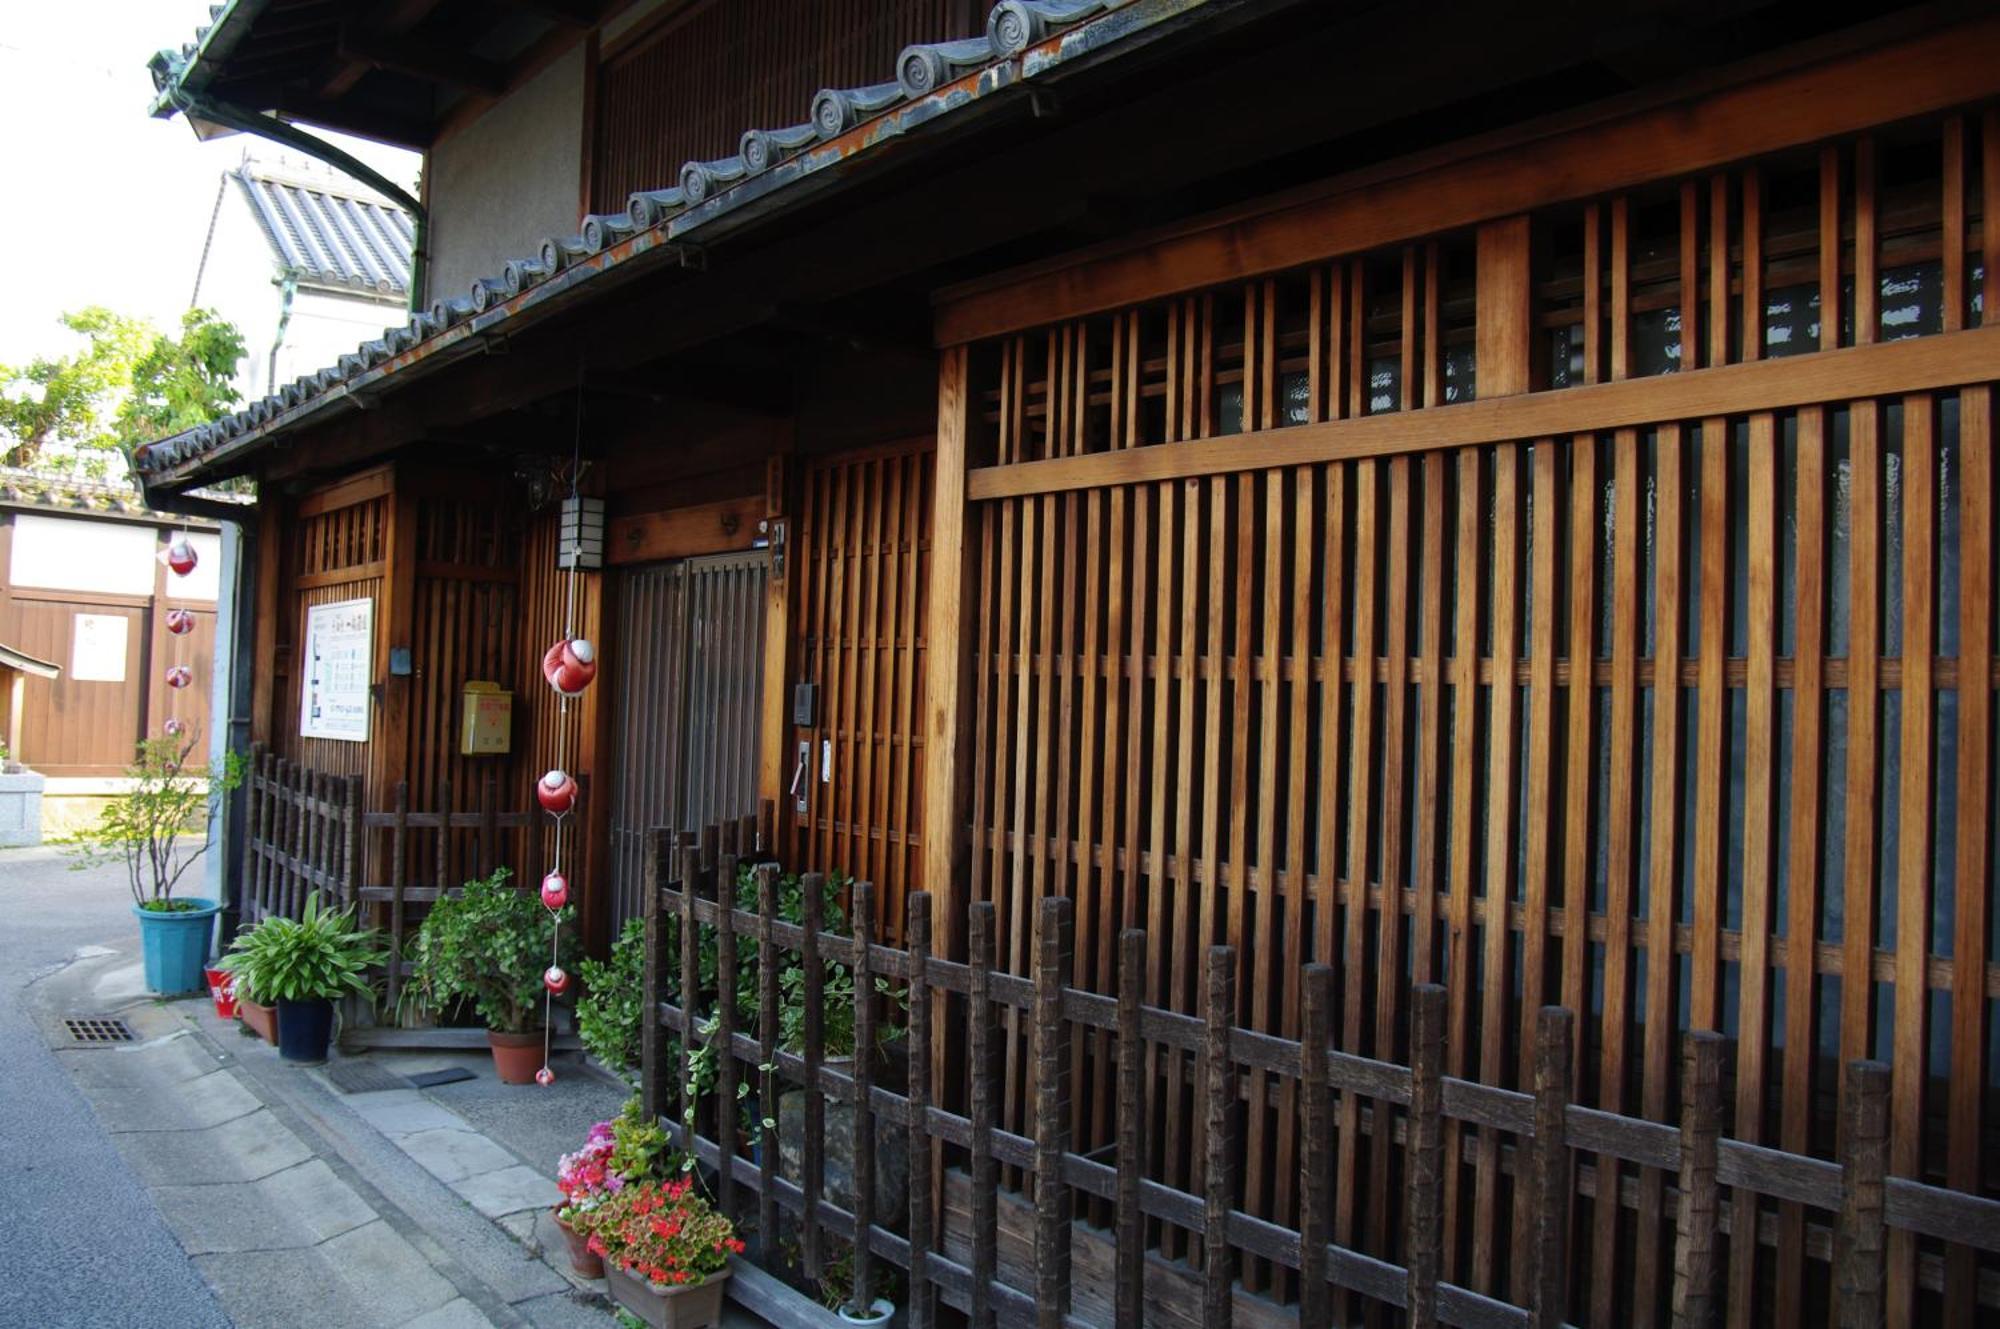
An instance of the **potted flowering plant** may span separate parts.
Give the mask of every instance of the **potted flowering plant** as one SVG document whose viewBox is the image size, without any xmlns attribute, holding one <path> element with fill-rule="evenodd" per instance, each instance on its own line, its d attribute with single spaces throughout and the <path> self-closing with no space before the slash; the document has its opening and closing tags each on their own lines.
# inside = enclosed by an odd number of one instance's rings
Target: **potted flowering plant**
<svg viewBox="0 0 2000 1329">
<path fill-rule="evenodd" d="M 509 885 L 510 871 L 503 866 L 486 878 L 467 881 L 460 892 L 435 902 L 412 943 L 416 991 L 424 1008 L 438 1012 L 462 1002 L 470 1003 L 487 1027 L 499 1080 L 511 1084 L 529 1084 L 543 1061 L 543 1015 L 546 1000 L 545 971 L 552 961 L 566 970 L 574 966 L 574 907 L 550 912 L 535 894 Z"/>
<path fill-rule="evenodd" d="M 653 1329 L 702 1329 L 720 1324 L 723 1287 L 730 1274 L 729 1257 L 745 1249 L 730 1219 L 718 1212 L 694 1188 L 691 1177 L 647 1181 L 626 1184 L 596 1209 L 591 1220 L 589 1247 L 605 1261 L 607 1285 L 617 1303 Z"/>
<path fill-rule="evenodd" d="M 560 1157 L 557 1184 L 564 1200 L 554 1210 L 554 1220 L 566 1239 L 572 1270 L 587 1278 L 601 1278 L 604 1273 L 602 1258 L 588 1247 L 590 1219 L 600 1207 L 623 1187 L 624 1181 L 610 1166 L 615 1147 L 612 1121 L 603 1121 L 593 1125 L 582 1148 Z"/>
</svg>

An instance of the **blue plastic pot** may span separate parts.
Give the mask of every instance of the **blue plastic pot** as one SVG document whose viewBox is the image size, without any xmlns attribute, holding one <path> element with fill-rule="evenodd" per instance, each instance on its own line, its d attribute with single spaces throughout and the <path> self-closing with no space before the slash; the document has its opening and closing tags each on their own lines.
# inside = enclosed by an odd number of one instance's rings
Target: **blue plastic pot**
<svg viewBox="0 0 2000 1329">
<path fill-rule="evenodd" d="M 183 902 L 194 907 L 172 912 L 153 911 L 133 906 L 133 913 L 138 919 L 146 988 L 157 994 L 170 996 L 207 991 L 204 969 L 210 954 L 214 920 L 221 906 L 209 899 L 190 899 Z"/>
</svg>

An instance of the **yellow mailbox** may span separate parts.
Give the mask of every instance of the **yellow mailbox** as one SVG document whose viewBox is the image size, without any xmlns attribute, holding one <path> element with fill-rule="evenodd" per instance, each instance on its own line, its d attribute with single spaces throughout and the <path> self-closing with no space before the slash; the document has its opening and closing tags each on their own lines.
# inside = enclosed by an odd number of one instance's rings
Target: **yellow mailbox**
<svg viewBox="0 0 2000 1329">
<path fill-rule="evenodd" d="M 511 715 L 512 693 L 493 681 L 469 681 L 464 685 L 460 748 L 461 756 L 509 754 L 511 748 Z"/>
</svg>

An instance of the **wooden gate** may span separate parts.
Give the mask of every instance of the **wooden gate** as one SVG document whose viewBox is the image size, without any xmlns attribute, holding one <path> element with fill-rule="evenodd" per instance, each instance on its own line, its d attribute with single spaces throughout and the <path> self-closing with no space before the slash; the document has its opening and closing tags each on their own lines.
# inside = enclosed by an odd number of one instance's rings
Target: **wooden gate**
<svg viewBox="0 0 2000 1329">
<path fill-rule="evenodd" d="M 614 932 L 641 911 L 645 835 L 656 826 L 691 828 L 753 813 L 758 805 L 757 756 L 768 552 L 761 550 L 681 560 L 625 572 L 620 590 L 617 657 L 612 675 L 618 695 L 618 759 L 612 779 L 611 852 Z"/>
</svg>

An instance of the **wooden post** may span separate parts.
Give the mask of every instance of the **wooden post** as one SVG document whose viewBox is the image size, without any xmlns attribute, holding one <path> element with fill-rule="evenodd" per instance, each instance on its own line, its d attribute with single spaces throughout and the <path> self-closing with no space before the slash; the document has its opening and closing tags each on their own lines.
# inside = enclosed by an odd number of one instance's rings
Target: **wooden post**
<svg viewBox="0 0 2000 1329">
<path fill-rule="evenodd" d="M 991 1293 L 997 1262 L 996 1175 L 992 1151 L 994 1120 L 992 1069 L 998 1034 L 989 992 L 994 946 L 994 908 L 990 901 L 972 903 L 968 917 L 970 976 L 968 1002 L 967 1073 L 969 1078 L 971 1253 L 970 1329 L 993 1329 L 994 1321 Z"/>
<path fill-rule="evenodd" d="M 874 890 L 871 882 L 857 880 L 852 887 L 849 917 L 856 952 L 853 966 L 854 1038 L 851 1154 L 855 1235 L 852 1258 L 851 1309 L 859 1316 L 872 1305 L 870 1236 L 874 1223 L 874 1170 L 875 1146 L 872 1095 L 872 1056 L 875 1044 L 874 982 L 869 953 L 873 938 Z"/>
<path fill-rule="evenodd" d="M 805 1072 L 804 1127 L 801 1180 L 804 1212 L 803 1255 L 807 1276 L 817 1280 L 823 1267 L 818 1209 L 821 1196 L 824 1149 L 824 1102 L 820 1079 L 823 1052 L 824 971 L 820 958 L 820 933 L 823 921 L 824 877 L 818 873 L 807 873 L 801 880 L 803 911 L 802 967 L 805 987 L 803 1026 Z"/>
<path fill-rule="evenodd" d="M 1235 949 L 1221 944 L 1207 949 L 1202 1057 L 1204 1080 L 1204 1132 L 1206 1140 L 1203 1321 L 1204 1329 L 1230 1329 L 1233 1319 L 1233 1249 L 1228 1238 L 1228 1217 L 1233 1206 L 1235 1076 L 1229 1044 L 1235 1013 Z"/>
<path fill-rule="evenodd" d="M 939 954 L 950 958 L 957 946 L 962 908 L 956 891 L 966 878 L 968 843 L 965 814 L 971 771 L 971 745 L 964 740 L 973 709 L 967 704 L 973 661 L 962 634 L 974 620 L 974 543 L 966 537 L 971 514 L 966 489 L 974 405 L 968 382 L 969 350 L 962 345 L 943 349 L 940 361 L 924 691 L 925 788 L 923 885 L 938 897 L 941 907 L 933 942 Z"/>
<path fill-rule="evenodd" d="M 1331 1197 L 1332 1091 L 1328 1076 L 1332 1018 L 1333 969 L 1326 964 L 1308 964 L 1302 974 L 1302 1013 L 1300 1059 L 1301 1098 L 1299 1315 L 1301 1324 L 1331 1324 L 1331 1302 L 1327 1276 L 1327 1247 Z"/>
<path fill-rule="evenodd" d="M 402 978 L 402 959 L 405 921 L 406 857 L 409 792 L 407 780 L 398 780 L 395 786 L 389 863 L 391 899 L 390 916 L 391 951 L 388 968 L 388 1002 L 391 1012 L 398 1011 Z"/>
<path fill-rule="evenodd" d="M 692 1056 L 697 1036 L 697 1014 L 700 992 L 698 924 L 695 909 L 702 862 L 701 851 L 684 843 L 680 851 L 679 938 L 680 962 L 679 1004 L 681 1016 L 681 1035 L 674 1100 L 679 1104 L 678 1118 L 691 1143 L 695 1125 L 695 1104 L 690 1089 Z"/>
<path fill-rule="evenodd" d="M 1721 1122 L 1721 1064 L 1724 1039 L 1713 1031 L 1701 1030 L 1686 1035 L 1683 1058 L 1681 1154 L 1674 1294 L 1674 1318 L 1677 1329 L 1702 1329 L 1716 1322 L 1716 1250 L 1720 1204 L 1716 1171 Z"/>
<path fill-rule="evenodd" d="M 1442 1264 L 1442 1193 L 1444 1176 L 1442 1082 L 1447 994 L 1442 986 L 1420 983 L 1412 990 L 1411 1083 L 1408 1134 L 1406 1233 L 1406 1309 L 1411 1329 L 1433 1329 L 1437 1324 L 1437 1290 Z"/>
<path fill-rule="evenodd" d="M 341 871 L 343 904 L 353 904 L 359 900 L 364 811 L 363 782 L 359 775 L 349 775 L 344 779 L 343 822 L 344 838 Z"/>
<path fill-rule="evenodd" d="M 911 1329 L 934 1329 L 936 1318 L 935 1294 L 929 1282 L 928 1259 L 932 1244 L 932 1145 L 927 1126 L 931 1101 L 931 1081 L 928 1073 L 931 1057 L 931 1003 L 928 973 L 932 897 L 928 891 L 916 891 L 909 896 L 906 934 L 909 960 L 908 1015 L 909 1060 L 907 1153 L 909 1170 L 909 1278 L 908 1313 Z"/>
<path fill-rule="evenodd" d="M 643 1117 L 649 1122 L 657 1121 L 662 1107 L 660 1084 L 662 1071 L 659 1035 L 662 968 L 666 962 L 665 921 L 661 912 L 661 888 L 671 875 L 672 840 L 668 830 L 655 828 L 647 833 L 648 849 L 644 864 L 642 914 L 644 923 L 645 953 L 642 981 L 641 1046 L 641 1096 Z"/>
<path fill-rule="evenodd" d="M 1562 1007 L 1542 1007 L 1538 1015 L 1534 1070 L 1535 1115 L 1533 1160 L 1534 1174 L 1530 1188 L 1532 1221 L 1531 1270 L 1527 1278 L 1533 1294 L 1531 1329 L 1558 1329 L 1565 1321 L 1568 1285 L 1567 1254 L 1570 1222 L 1571 1156 L 1565 1137 L 1565 1115 L 1573 1090 L 1571 1055 L 1574 1016 Z"/>
<path fill-rule="evenodd" d="M 438 899 L 443 899 L 450 886 L 453 789 L 449 779 L 440 779 L 438 786 L 438 822 L 437 839 L 434 846 L 434 882 Z M 658 880 L 661 885 L 671 879 L 671 870 L 661 872 Z"/>
<path fill-rule="evenodd" d="M 497 868 L 497 828 L 496 787 L 493 777 L 489 776 L 482 782 L 477 843 L 480 876 L 490 876 Z"/>
<path fill-rule="evenodd" d="M 1062 1329 L 1071 1303 L 1071 1250 L 1073 1195 L 1063 1175 L 1064 1159 L 1070 1148 L 1071 1098 L 1070 1063 L 1062 1011 L 1062 995 L 1073 964 L 1072 902 L 1067 897 L 1049 896 L 1040 900 L 1034 981 L 1035 1155 L 1035 1292 L 1037 1329 Z"/>
<path fill-rule="evenodd" d="M 759 1236 L 760 1254 L 766 1267 L 775 1268 L 778 1260 L 780 1213 L 775 1190 L 781 1144 L 779 1136 L 781 1077 L 777 1074 L 779 985 L 777 955 L 772 928 L 777 916 L 776 892 L 779 873 L 777 865 L 767 863 L 756 867 L 758 926 L 760 1076 L 760 1153 Z"/>
<path fill-rule="evenodd" d="M 1527 392 L 1531 385 L 1533 306 L 1530 265 L 1532 228 L 1529 216 L 1519 215 L 1480 224 L 1476 239 L 1476 298 L 1477 390 L 1481 400 Z"/>
<path fill-rule="evenodd" d="M 1887 1239 L 1885 1216 L 1890 1066 L 1879 1061 L 1859 1060 L 1850 1063 L 1844 1084 L 1839 1121 L 1842 1202 L 1834 1250 L 1835 1314 L 1839 1329 L 1873 1329 L 1884 1322 L 1885 1258 Z"/>
<path fill-rule="evenodd" d="M 714 1133 L 718 1148 L 717 1205 L 722 1214 L 736 1220 L 734 1168 L 737 1154 L 738 1108 L 738 1067 L 733 1048 L 737 1017 L 736 1002 L 737 961 L 734 916 L 737 863 L 732 835 L 731 852 L 723 854 L 718 866 L 717 885 L 717 1048 L 717 1116 Z"/>
<path fill-rule="evenodd" d="M 1133 1326 L 1142 1322 L 1144 1282 L 1144 1220 L 1139 1197 L 1146 1149 L 1145 1124 L 1147 1109 L 1141 1072 L 1144 1059 L 1141 1025 L 1143 997 L 1147 979 L 1146 933 L 1137 928 L 1123 930 L 1119 937 L 1117 1020 L 1117 1076 L 1116 1178 L 1114 1210 L 1116 1249 L 1116 1324 Z"/>
</svg>

